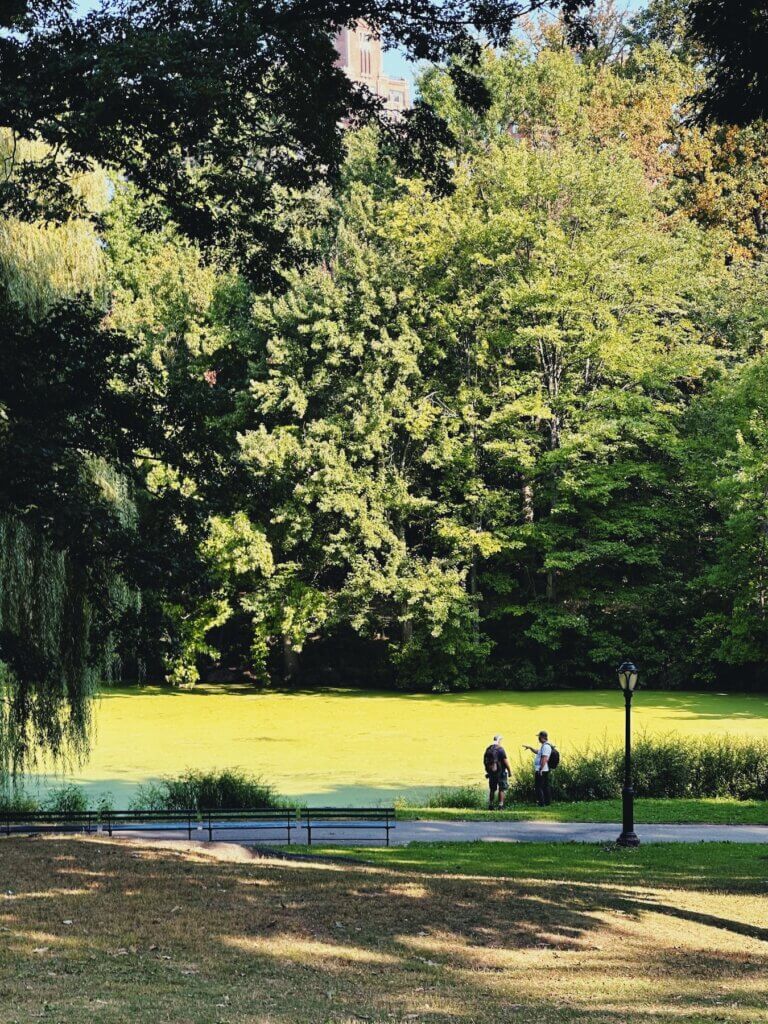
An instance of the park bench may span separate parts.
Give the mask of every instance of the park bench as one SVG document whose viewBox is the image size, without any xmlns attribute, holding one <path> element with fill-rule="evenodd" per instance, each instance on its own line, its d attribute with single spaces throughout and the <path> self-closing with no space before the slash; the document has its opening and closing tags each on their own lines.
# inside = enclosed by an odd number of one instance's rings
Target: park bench
<svg viewBox="0 0 768 1024">
<path fill-rule="evenodd" d="M 233 810 L 209 812 L 203 812 L 204 826 L 208 833 L 209 841 L 213 841 L 216 833 L 237 830 L 242 832 L 273 833 L 281 833 L 280 838 L 284 837 L 289 846 L 291 842 L 291 833 L 295 825 L 295 811 L 291 809 L 279 810 Z"/>
<path fill-rule="evenodd" d="M 378 833 L 374 838 L 381 839 L 389 846 L 390 840 L 390 831 L 395 828 L 395 812 L 393 808 L 305 808 L 302 813 L 302 828 L 307 832 L 307 845 L 311 845 L 313 833 L 324 834 L 326 838 L 342 841 L 371 837 L 360 833 Z M 354 832 L 353 836 L 343 835 L 349 831 Z"/>
<path fill-rule="evenodd" d="M 89 832 L 97 830 L 99 813 L 87 811 L 81 812 L 46 811 L 25 812 L 21 811 L 2 811 L 0 815 L 0 826 L 6 835 L 14 833 L 24 834 L 35 833 L 76 832 Z"/>
<path fill-rule="evenodd" d="M 211 842 L 218 833 L 234 830 L 244 833 L 276 833 L 275 838 L 285 839 L 290 846 L 292 830 L 295 826 L 293 809 L 267 810 L 261 809 L 202 811 L 189 809 L 178 811 L 111 810 L 107 811 L 65 812 L 37 811 L 33 812 L 1 812 L 0 825 L 6 835 L 53 832 L 64 833 L 106 833 L 111 836 L 115 833 L 136 832 L 184 832 L 187 839 L 206 838 Z"/>
</svg>

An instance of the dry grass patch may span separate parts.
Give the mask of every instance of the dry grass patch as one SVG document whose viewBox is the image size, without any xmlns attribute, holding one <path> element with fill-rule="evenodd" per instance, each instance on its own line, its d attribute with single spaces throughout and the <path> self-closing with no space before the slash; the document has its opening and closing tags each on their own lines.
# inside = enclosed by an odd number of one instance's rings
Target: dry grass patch
<svg viewBox="0 0 768 1024">
<path fill-rule="evenodd" d="M 754 1022 L 768 1015 L 768 903 L 762 882 L 730 892 L 709 886 L 706 878 L 681 890 L 609 880 L 580 881 L 489 877 L 341 864 L 258 859 L 218 859 L 208 853 L 96 840 L 0 840 L 0 1020 L 5 1024 L 43 1020 L 65 1024 L 217 1024 L 309 1024 L 407 1021 L 473 1024 L 576 1022 L 583 1024 L 639 1024 L 643 1022 Z"/>
</svg>

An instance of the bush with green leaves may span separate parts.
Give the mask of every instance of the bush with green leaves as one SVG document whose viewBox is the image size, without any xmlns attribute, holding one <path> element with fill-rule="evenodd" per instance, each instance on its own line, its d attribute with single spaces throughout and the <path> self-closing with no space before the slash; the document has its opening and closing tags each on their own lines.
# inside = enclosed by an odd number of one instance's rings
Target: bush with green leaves
<svg viewBox="0 0 768 1024">
<path fill-rule="evenodd" d="M 427 797 L 426 806 L 433 808 L 466 809 L 482 809 L 488 806 L 488 791 L 478 786 L 464 786 L 462 787 L 443 787 L 434 791 Z"/>
<path fill-rule="evenodd" d="M 633 784 L 636 797 L 643 798 L 707 798 L 768 799 L 768 740 L 750 739 L 714 735 L 692 738 L 672 734 L 661 737 L 640 737 L 633 746 Z M 598 746 L 570 752 L 566 749 L 559 767 L 552 774 L 553 799 L 565 802 L 617 799 L 621 796 L 624 768 L 624 749 L 618 747 Z M 458 788 L 440 788 L 427 797 L 426 806 L 433 808 L 481 809 L 487 805 L 487 791 L 481 787 L 466 786 Z M 518 803 L 535 802 L 533 770 L 528 758 L 513 764 L 507 801 Z"/>
<path fill-rule="evenodd" d="M 285 807 L 287 803 L 275 792 L 274 787 L 261 778 L 235 769 L 208 772 L 189 770 L 176 778 L 166 777 L 158 783 L 152 783 L 139 787 L 130 808 L 136 810 L 161 810 L 176 811 L 192 809 L 201 811 L 218 810 L 277 809 Z"/>
<path fill-rule="evenodd" d="M 28 813 L 36 811 L 40 809 L 39 801 L 35 797 L 25 792 L 22 788 L 9 786 L 0 786 L 0 813 L 10 812 L 11 813 Z"/>
<path fill-rule="evenodd" d="M 75 814 L 93 811 L 100 815 L 104 815 L 113 810 L 115 805 L 114 796 L 110 791 L 104 791 L 91 797 L 84 788 L 73 783 L 68 783 L 49 791 L 42 800 L 28 793 L 21 786 L 0 788 L 0 812 L 23 813 L 31 813 L 46 811 L 65 814 L 70 813 Z"/>
<path fill-rule="evenodd" d="M 153 782 L 138 785 L 133 797 L 129 803 L 128 809 L 132 811 L 159 811 L 168 809 L 167 802 L 167 791 L 164 785 Z"/>
<path fill-rule="evenodd" d="M 637 796 L 682 797 L 734 797 L 740 799 L 768 799 L 768 740 L 711 735 L 693 739 L 672 735 L 662 738 L 641 738 L 633 747 L 633 783 Z M 615 755 L 617 776 L 623 771 L 623 760 L 620 753 Z"/>
<path fill-rule="evenodd" d="M 83 788 L 72 783 L 68 783 L 50 791 L 43 802 L 42 809 L 48 811 L 60 813 L 82 813 L 89 811 L 89 799 Z"/>
</svg>

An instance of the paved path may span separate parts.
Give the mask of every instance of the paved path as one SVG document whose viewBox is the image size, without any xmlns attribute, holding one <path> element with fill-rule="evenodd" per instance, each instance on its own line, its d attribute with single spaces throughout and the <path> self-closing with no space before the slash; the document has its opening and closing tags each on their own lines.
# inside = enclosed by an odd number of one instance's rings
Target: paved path
<svg viewBox="0 0 768 1024">
<path fill-rule="evenodd" d="M 400 821 L 392 831 L 391 845 L 404 845 L 411 842 L 564 842 L 607 843 L 615 841 L 621 830 L 620 824 L 573 823 L 546 821 Z M 636 826 L 636 831 L 642 843 L 673 842 L 721 842 L 768 843 L 768 825 L 657 824 Z M 285 843 L 284 833 L 277 839 L 269 832 L 238 829 L 223 831 L 214 830 L 213 840 L 245 844 L 262 843 L 271 839 Z M 339 840 L 354 846 L 381 845 L 382 832 L 372 831 L 373 840 L 361 829 L 354 832 L 323 832 L 321 844 L 332 845 Z M 187 838 L 186 829 L 162 830 L 153 826 L 129 833 L 147 838 Z M 293 833 L 292 842 L 298 845 L 306 844 L 306 833 L 298 827 Z M 193 834 L 194 839 L 204 839 L 203 835 Z"/>
<path fill-rule="evenodd" d="M 393 839 L 398 845 L 413 841 L 458 842 L 462 841 L 509 842 L 614 842 L 621 831 L 621 824 L 603 824 L 544 821 L 493 821 L 483 822 L 461 821 L 406 821 L 398 823 Z M 758 843 L 768 843 L 768 826 L 673 824 L 637 825 L 635 830 L 642 842 L 720 842 L 724 841 Z"/>
</svg>

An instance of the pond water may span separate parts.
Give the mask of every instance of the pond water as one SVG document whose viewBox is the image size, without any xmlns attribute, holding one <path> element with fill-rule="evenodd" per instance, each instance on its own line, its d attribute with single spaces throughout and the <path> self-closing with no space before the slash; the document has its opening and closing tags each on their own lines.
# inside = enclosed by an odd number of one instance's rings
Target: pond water
<svg viewBox="0 0 768 1024">
<path fill-rule="evenodd" d="M 85 783 L 92 792 L 112 790 L 118 806 L 125 805 L 139 784 L 187 769 L 238 767 L 263 775 L 282 794 L 304 798 L 311 804 L 361 804 L 389 801 L 399 795 L 416 797 L 437 786 L 482 782 L 482 752 L 497 731 L 512 757 L 522 756 L 521 744 L 534 744 L 538 730 L 546 728 L 566 758 L 569 751 L 608 741 L 616 746 L 623 742 L 623 701 L 619 691 L 487 692 L 418 695 L 343 689 L 308 691 L 256 691 L 246 686 L 206 687 L 183 691 L 154 687 L 105 691 L 96 703 L 94 744 L 89 761 L 65 779 Z M 634 697 L 633 720 L 637 733 L 726 734 L 768 737 L 768 696 L 640 691 Z M 61 785 L 62 777 L 47 776 L 31 785 Z"/>
</svg>

